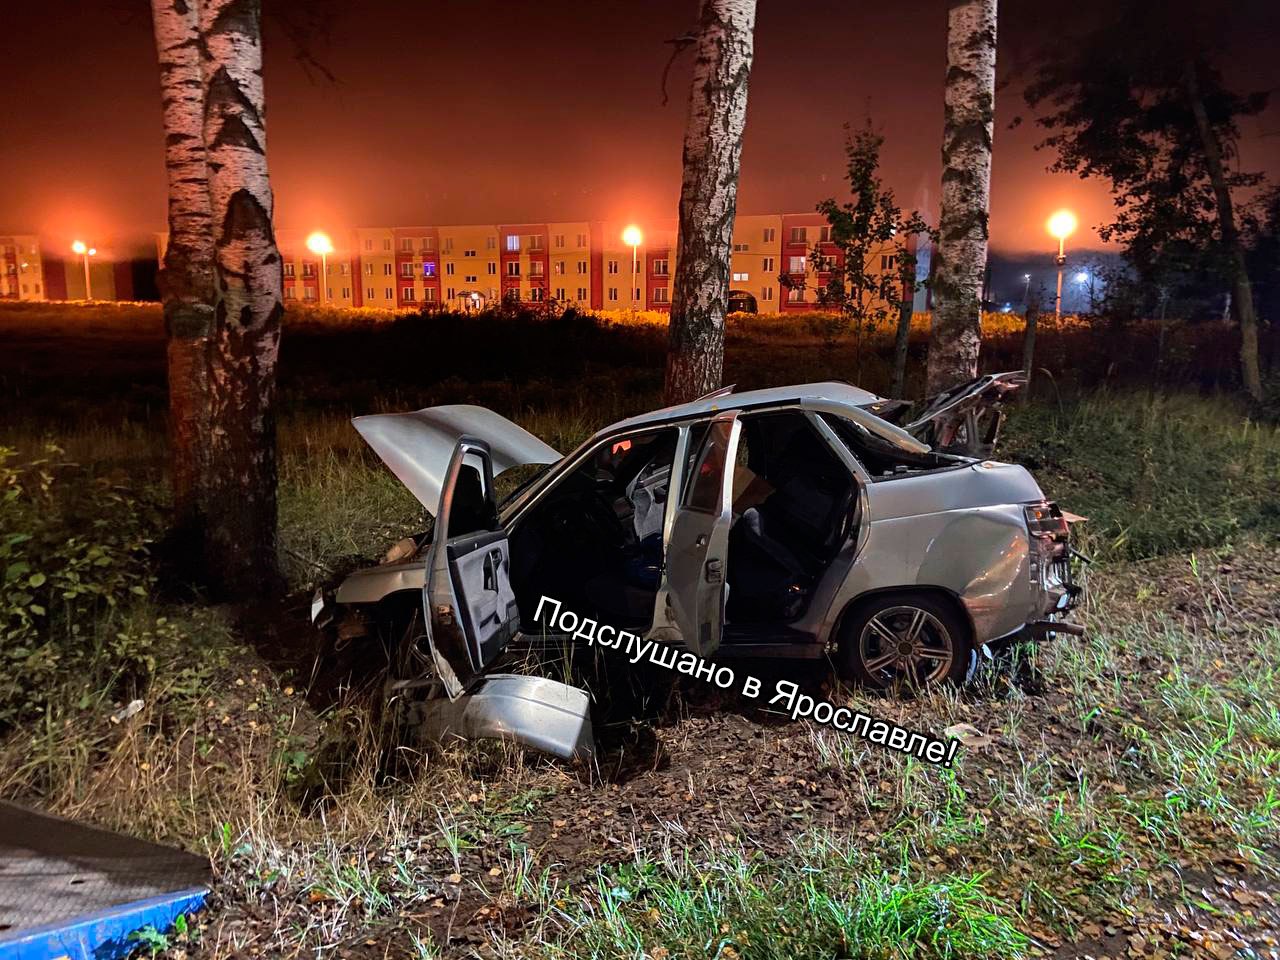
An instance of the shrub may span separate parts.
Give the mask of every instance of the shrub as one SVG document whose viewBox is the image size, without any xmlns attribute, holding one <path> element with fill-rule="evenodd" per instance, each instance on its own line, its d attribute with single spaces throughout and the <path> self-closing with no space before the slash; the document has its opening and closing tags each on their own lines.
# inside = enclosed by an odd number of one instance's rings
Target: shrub
<svg viewBox="0 0 1280 960">
<path fill-rule="evenodd" d="M 147 670 L 148 631 L 117 631 L 117 613 L 127 600 L 147 596 L 155 585 L 146 550 L 158 527 L 158 513 L 106 478 L 99 478 L 64 460 L 60 449 L 50 444 L 41 457 L 21 462 L 15 450 L 0 447 L 0 668 L 0 733 L 42 711 L 57 677 L 75 675 L 100 654 L 107 654 L 115 674 Z"/>
</svg>

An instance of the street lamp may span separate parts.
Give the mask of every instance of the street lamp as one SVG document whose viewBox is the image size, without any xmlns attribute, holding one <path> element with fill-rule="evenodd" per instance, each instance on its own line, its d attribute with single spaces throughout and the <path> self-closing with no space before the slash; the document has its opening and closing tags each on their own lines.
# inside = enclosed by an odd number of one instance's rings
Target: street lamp
<svg viewBox="0 0 1280 960">
<path fill-rule="evenodd" d="M 327 281 L 327 255 L 333 252 L 334 248 L 328 235 L 319 231 L 311 233 L 307 238 L 306 245 L 311 252 L 320 256 L 321 260 L 321 274 L 320 281 L 322 305 L 327 303 L 326 289 Z"/>
<path fill-rule="evenodd" d="M 91 290 L 90 275 L 89 258 L 96 255 L 96 249 L 88 246 L 80 240 L 73 241 L 72 248 L 73 252 L 82 257 L 86 290 L 86 300 L 92 300 Z"/>
<path fill-rule="evenodd" d="M 1024 295 L 1023 300 L 1024 312 L 1029 306 L 1029 286 L 1031 279 L 1031 273 L 1024 273 Z"/>
<path fill-rule="evenodd" d="M 1078 224 L 1077 218 L 1071 211 L 1063 209 L 1054 213 L 1047 222 L 1047 231 L 1059 241 L 1058 253 L 1055 261 L 1058 268 L 1055 307 L 1055 318 L 1061 318 L 1063 269 L 1065 262 L 1065 239 L 1074 232 Z"/>
<path fill-rule="evenodd" d="M 622 236 L 623 242 L 631 247 L 633 255 L 632 264 L 631 294 L 632 310 L 636 309 L 636 283 L 638 267 L 638 247 L 643 238 L 640 230 L 636 225 L 631 225 L 624 230 Z"/>
</svg>

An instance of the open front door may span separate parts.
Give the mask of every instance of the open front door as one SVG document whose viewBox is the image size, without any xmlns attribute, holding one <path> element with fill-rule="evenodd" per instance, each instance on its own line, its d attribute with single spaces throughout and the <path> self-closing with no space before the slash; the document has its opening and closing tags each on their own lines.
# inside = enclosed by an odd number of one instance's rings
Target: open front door
<svg viewBox="0 0 1280 960">
<path fill-rule="evenodd" d="M 726 567 L 729 529 L 732 521 L 732 488 L 733 470 L 741 427 L 737 412 L 726 412 L 713 419 L 682 488 L 681 500 L 674 518 L 668 551 L 667 576 L 672 611 L 686 647 L 704 657 L 719 647 L 723 629 L 726 594 Z"/>
<path fill-rule="evenodd" d="M 451 700 L 460 696 L 483 668 L 493 661 L 515 634 L 520 619 L 511 580 L 507 535 L 498 522 L 493 480 L 493 460 L 487 443 L 465 436 L 458 441 L 444 477 L 432 541 L 426 558 L 427 578 L 424 593 L 424 611 L 432 660 Z"/>
</svg>

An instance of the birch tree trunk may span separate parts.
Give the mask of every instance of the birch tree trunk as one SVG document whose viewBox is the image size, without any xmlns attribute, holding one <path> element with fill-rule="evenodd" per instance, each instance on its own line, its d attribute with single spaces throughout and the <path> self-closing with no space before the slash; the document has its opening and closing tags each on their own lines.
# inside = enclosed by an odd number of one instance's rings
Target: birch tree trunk
<svg viewBox="0 0 1280 960">
<path fill-rule="evenodd" d="M 906 256 L 904 252 L 900 252 L 901 270 L 901 292 L 899 304 L 899 313 L 895 338 L 892 384 L 889 396 L 901 398 L 905 395 L 906 368 L 909 349 L 910 329 L 913 316 L 914 297 L 916 281 L 915 274 L 915 258 Z"/>
<path fill-rule="evenodd" d="M 948 65 L 945 90 L 941 206 L 927 379 L 927 394 L 931 395 L 976 376 L 981 334 L 981 291 L 987 255 L 989 198 L 994 112 L 997 0 L 950 0 L 948 15 Z"/>
<path fill-rule="evenodd" d="M 1188 100 L 1196 122 L 1215 198 L 1221 239 L 1230 256 L 1232 275 L 1232 291 L 1231 304 L 1241 331 L 1241 353 L 1242 377 L 1246 390 L 1255 401 L 1263 399 L 1259 362 L 1258 324 L 1244 249 L 1235 223 L 1233 203 L 1223 161 L 1221 144 L 1210 122 L 1200 89 L 1196 63 L 1187 63 L 1184 81 Z"/>
<path fill-rule="evenodd" d="M 209 391 L 211 425 L 205 488 L 206 553 L 214 587 L 236 597 L 260 596 L 278 585 L 275 415 L 276 370 L 282 313 L 282 266 L 272 229 L 273 198 L 268 175 L 258 0 L 200 0 L 205 112 L 203 130 L 208 157 L 210 203 L 215 251 L 216 302 Z"/>
<path fill-rule="evenodd" d="M 206 158 L 203 136 L 204 99 L 197 0 L 152 0 L 153 21 L 160 69 L 169 205 L 169 234 L 160 280 L 167 336 L 170 454 L 174 507 L 175 542 L 190 555 L 200 555 L 203 520 L 200 485 L 208 467 L 204 458 L 209 436 L 209 357 L 214 311 L 214 255 Z"/>
<path fill-rule="evenodd" d="M 730 278 L 731 248 L 753 46 L 755 0 L 702 0 L 697 48 L 684 143 L 676 269 L 673 286 L 664 395 L 668 405 L 691 400 L 720 386 L 723 371 L 725 318 Z"/>
</svg>

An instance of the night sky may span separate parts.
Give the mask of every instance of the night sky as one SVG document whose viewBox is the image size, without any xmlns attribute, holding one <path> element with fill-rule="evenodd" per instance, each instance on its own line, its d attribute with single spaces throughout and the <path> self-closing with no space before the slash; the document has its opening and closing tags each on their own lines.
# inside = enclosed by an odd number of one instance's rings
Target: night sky
<svg viewBox="0 0 1280 960">
<path fill-rule="evenodd" d="M 672 39 L 695 25 L 695 0 L 630 2 L 321 2 L 324 36 L 309 45 L 334 81 L 301 66 L 287 32 L 270 12 L 283 0 L 265 0 L 269 154 L 280 226 L 303 229 L 396 224 L 674 218 L 691 53 L 670 73 L 668 105 L 661 104 L 660 81 Z M 0 58 L 9 92 L 0 99 L 0 231 L 39 232 L 51 237 L 143 235 L 164 227 L 165 209 L 158 79 L 148 7 L 136 1 L 8 4 L 0 21 Z M 739 201 L 741 213 L 809 211 L 821 197 L 842 194 L 842 123 L 870 114 L 886 136 L 884 168 L 902 203 L 936 216 L 945 49 L 945 0 L 760 2 Z M 1002 0 L 1000 75 L 992 201 L 992 247 L 1009 250 L 1045 247 L 1044 220 L 1058 206 L 1075 207 L 1083 224 L 1076 245 L 1097 244 L 1092 228 L 1110 215 L 1104 186 L 1044 172 L 1051 155 L 1032 150 L 1041 133 L 1031 124 L 1006 128 L 1022 107 L 1016 71 L 1043 37 L 1088 19 L 1088 5 Z M 1280 87 L 1276 4 L 1250 1 L 1231 5 L 1230 79 L 1247 88 Z M 1280 174 L 1280 110 L 1246 121 L 1242 150 L 1244 166 Z"/>
</svg>

